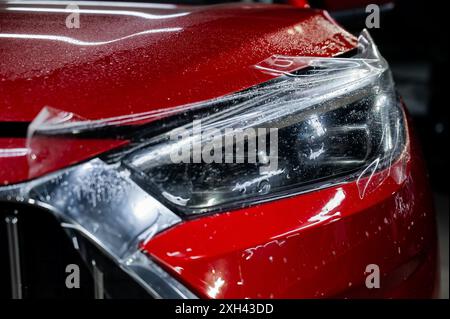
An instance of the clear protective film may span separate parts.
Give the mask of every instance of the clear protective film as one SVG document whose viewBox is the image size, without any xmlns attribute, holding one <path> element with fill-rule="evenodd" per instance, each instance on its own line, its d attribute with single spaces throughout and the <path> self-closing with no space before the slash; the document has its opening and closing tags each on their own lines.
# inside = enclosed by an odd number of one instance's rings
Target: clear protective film
<svg viewBox="0 0 450 319">
<path fill-rule="evenodd" d="M 272 56 L 254 66 L 256 70 L 272 75 L 275 79 L 246 90 L 207 101 L 146 113 L 99 120 L 84 119 L 53 106 L 45 108 L 30 126 L 27 141 L 30 183 L 0 188 L 0 199 L 19 199 L 28 203 L 37 203 L 55 213 L 67 228 L 80 232 L 100 246 L 138 281 L 150 287 L 148 274 L 158 267 L 139 255 L 139 245 L 163 230 L 182 221 L 184 217 L 213 212 L 227 212 L 234 209 L 356 180 L 361 198 L 381 184 L 391 174 L 399 184 L 404 180 L 403 165 L 397 165 L 392 169 L 394 162 L 405 163 L 408 157 L 407 132 L 403 110 L 398 99 L 387 63 L 380 55 L 367 31 L 363 31 L 359 37 L 357 53 L 351 57 L 320 58 L 312 57 Z M 51 167 L 57 167 L 61 154 L 59 150 L 92 150 L 93 137 L 98 141 L 106 140 L 116 148 L 100 157 L 38 178 Z M 174 282 L 171 286 L 183 296 L 193 297 L 184 287 Z M 165 296 L 159 290 L 154 295 Z"/>
</svg>

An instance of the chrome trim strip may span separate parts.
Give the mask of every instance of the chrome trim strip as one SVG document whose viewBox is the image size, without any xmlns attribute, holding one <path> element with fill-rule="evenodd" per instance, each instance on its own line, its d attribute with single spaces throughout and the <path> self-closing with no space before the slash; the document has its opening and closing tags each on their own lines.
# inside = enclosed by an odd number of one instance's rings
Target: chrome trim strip
<svg viewBox="0 0 450 319">
<path fill-rule="evenodd" d="M 15 216 L 9 216 L 5 218 L 7 232 L 8 244 L 10 267 L 11 283 L 11 287 L 12 299 L 22 299 L 22 281 L 21 274 L 20 251 L 19 245 L 18 226 L 18 218 Z"/>
<path fill-rule="evenodd" d="M 94 298 L 97 299 L 104 299 L 104 286 L 103 273 L 98 267 L 95 260 L 92 260 L 91 264 L 92 264 L 93 269 L 94 289 Z"/>
</svg>

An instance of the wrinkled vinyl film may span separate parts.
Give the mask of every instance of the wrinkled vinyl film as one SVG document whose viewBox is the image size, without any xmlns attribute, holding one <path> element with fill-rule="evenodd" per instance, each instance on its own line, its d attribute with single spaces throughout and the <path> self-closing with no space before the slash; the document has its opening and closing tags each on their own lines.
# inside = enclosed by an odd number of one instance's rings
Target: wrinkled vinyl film
<svg viewBox="0 0 450 319">
<path fill-rule="evenodd" d="M 158 111 L 99 120 L 88 120 L 51 106 L 44 108 L 29 128 L 27 142 L 30 179 L 55 166 L 59 157 L 53 150 L 69 148 L 68 140 L 77 139 L 76 148 L 83 148 L 86 134 L 99 134 L 115 141 L 126 140 L 127 144 L 113 152 L 108 158 L 94 159 L 20 185 L 0 188 L 0 199 L 18 199 L 30 203 L 36 203 L 56 213 L 58 217 L 94 241 L 131 273 L 136 274 L 135 261 L 139 260 L 139 278 L 146 268 L 135 254 L 139 244 L 149 240 L 157 233 L 181 221 L 180 216 L 227 210 L 351 181 L 356 181 L 361 198 L 378 187 L 389 175 L 402 184 L 404 177 L 404 166 L 408 158 L 406 131 L 403 111 L 398 100 L 387 63 L 380 55 L 368 33 L 364 30 L 359 38 L 357 55 L 350 58 L 329 58 L 273 56 L 255 65 L 255 69 L 273 75 L 276 79 L 244 91 L 211 100 Z M 265 143 L 275 143 L 277 147 L 258 148 L 256 154 L 250 155 L 251 142 L 247 134 L 238 146 L 236 137 L 226 139 L 237 131 L 245 133 L 251 128 L 258 145 Z M 169 130 L 155 134 L 146 127 L 157 120 L 169 121 L 176 116 L 179 122 L 167 126 Z M 207 163 L 193 161 L 195 147 L 214 160 Z M 212 156 L 210 147 L 216 142 L 222 146 L 222 154 Z M 172 155 L 184 149 L 190 150 L 175 164 Z M 227 159 L 227 150 L 234 154 Z"/>
</svg>

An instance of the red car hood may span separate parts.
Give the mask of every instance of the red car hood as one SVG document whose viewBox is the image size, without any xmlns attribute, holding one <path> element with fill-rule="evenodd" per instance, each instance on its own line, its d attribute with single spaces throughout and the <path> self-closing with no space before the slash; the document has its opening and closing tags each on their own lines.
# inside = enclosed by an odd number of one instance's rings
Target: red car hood
<svg viewBox="0 0 450 319">
<path fill-rule="evenodd" d="M 326 13 L 322 11 L 285 6 L 240 4 L 194 7 L 166 5 L 106 3 L 101 5 L 97 2 L 79 3 L 80 28 L 66 28 L 66 19 L 71 13 L 64 6 L 74 2 L 24 1 L 9 1 L 0 5 L 0 127 L 0 175 L 0 184 L 8 184 L 34 177 L 28 174 L 25 138 L 26 125 L 17 122 L 31 122 L 42 109 L 47 106 L 75 114 L 86 119 L 99 119 L 151 111 L 208 99 L 247 88 L 270 79 L 270 75 L 256 71 L 254 65 L 273 55 L 331 56 L 351 50 L 357 45 L 354 37 L 336 25 Z M 38 174 L 43 174 L 98 154 L 115 146 L 117 142 L 91 141 L 91 147 L 59 154 L 58 165 L 54 164 Z"/>
</svg>

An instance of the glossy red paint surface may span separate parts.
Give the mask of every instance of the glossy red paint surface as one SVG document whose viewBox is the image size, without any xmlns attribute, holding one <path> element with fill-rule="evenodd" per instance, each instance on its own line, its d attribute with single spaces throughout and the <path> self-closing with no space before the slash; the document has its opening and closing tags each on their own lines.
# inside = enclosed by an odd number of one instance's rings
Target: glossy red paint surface
<svg viewBox="0 0 450 319">
<path fill-rule="evenodd" d="M 74 114 L 83 119 L 99 119 L 140 113 L 177 106 L 208 99 L 244 89 L 268 80 L 271 76 L 255 70 L 254 65 L 275 54 L 315 56 L 331 56 L 353 49 L 356 43 L 354 37 L 336 25 L 325 12 L 281 6 L 234 4 L 203 7 L 180 7 L 168 5 L 155 5 L 123 7 L 106 3 L 102 6 L 89 4 L 80 4 L 80 29 L 68 29 L 65 24 L 68 14 L 64 4 L 21 3 L 0 3 L 0 121 L 29 122 L 46 106 Z M 58 154 L 59 159 L 29 175 L 25 156 L 19 156 L 12 158 L 0 157 L 0 184 L 15 183 L 56 169 L 96 155 L 107 148 L 103 142 L 96 146 L 90 141 L 79 140 L 79 149 L 72 143 L 73 156 L 66 152 Z M 0 144 L 24 147 L 25 142 L 11 139 Z"/>
<path fill-rule="evenodd" d="M 203 298 L 270 298 L 379 297 L 390 298 L 431 297 L 435 290 L 436 266 L 436 244 L 434 215 L 423 167 L 415 145 L 411 145 L 407 154 L 388 170 L 380 172 L 371 179 L 365 179 L 256 206 L 189 221 L 174 227 L 160 234 L 145 245 L 144 249 L 165 267 Z M 381 289 L 367 289 L 365 285 L 366 267 L 370 264 L 379 265 L 381 276 Z M 363 196 L 361 191 L 367 185 L 366 191 Z"/>
<path fill-rule="evenodd" d="M 0 138 L 0 186 L 12 184 L 32 179 L 57 170 L 73 165 L 89 158 L 97 156 L 107 151 L 125 144 L 127 141 L 112 139 L 88 139 L 82 140 L 75 138 L 56 138 L 53 140 L 39 138 L 38 144 L 40 144 L 38 152 L 33 154 L 27 144 L 27 138 Z"/>
</svg>

